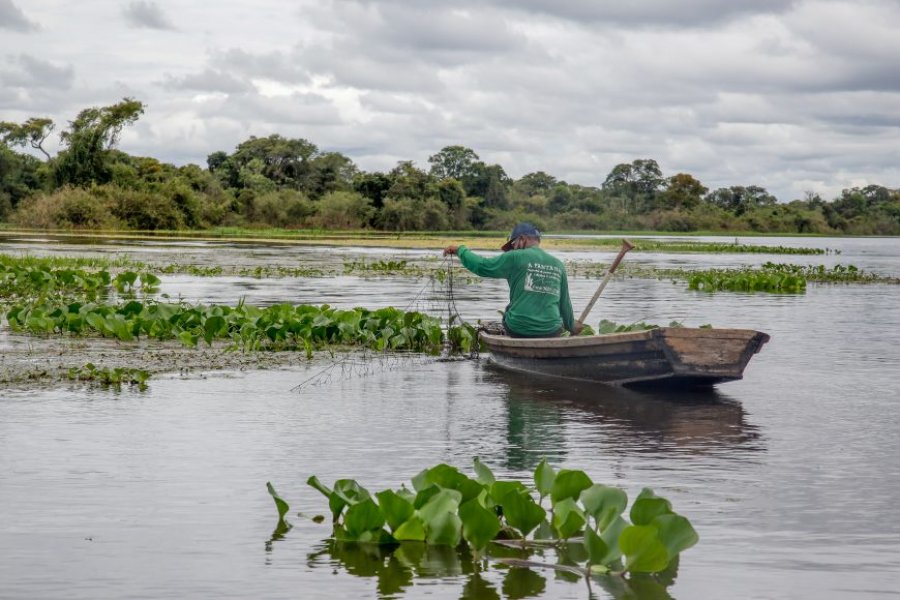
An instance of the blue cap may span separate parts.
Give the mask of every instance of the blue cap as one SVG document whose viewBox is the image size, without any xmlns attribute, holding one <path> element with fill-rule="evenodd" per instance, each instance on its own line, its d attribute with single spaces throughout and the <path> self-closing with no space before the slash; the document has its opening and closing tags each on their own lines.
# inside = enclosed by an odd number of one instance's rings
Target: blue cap
<svg viewBox="0 0 900 600">
<path fill-rule="evenodd" d="M 513 229 L 506 243 L 501 248 L 504 252 L 512 249 L 512 246 L 516 239 L 522 236 L 532 236 L 540 239 L 541 235 L 540 231 L 533 225 L 529 223 L 518 223 Z"/>
</svg>

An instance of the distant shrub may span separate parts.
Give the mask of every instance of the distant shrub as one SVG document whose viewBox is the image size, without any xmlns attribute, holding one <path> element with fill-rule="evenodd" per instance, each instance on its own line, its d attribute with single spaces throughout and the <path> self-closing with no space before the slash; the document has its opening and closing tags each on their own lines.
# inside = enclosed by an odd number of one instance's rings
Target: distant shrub
<svg viewBox="0 0 900 600">
<path fill-rule="evenodd" d="M 231 194 L 223 193 L 214 195 L 204 194 L 199 197 L 199 218 L 202 226 L 243 225 L 245 221 L 243 215 L 234 211 L 235 201 Z"/>
<path fill-rule="evenodd" d="M 446 205 L 437 198 L 429 198 L 421 203 L 420 211 L 420 222 L 422 230 L 433 231 L 441 231 L 449 228 L 449 213 Z"/>
<path fill-rule="evenodd" d="M 354 192 L 332 192 L 327 194 L 318 202 L 316 215 L 311 219 L 313 225 L 320 228 L 331 229 L 360 229 L 368 226 L 376 212 L 371 199 Z"/>
<path fill-rule="evenodd" d="M 127 228 L 139 230 L 178 230 L 186 227 L 185 216 L 176 204 L 169 198 L 159 193 L 129 190 L 108 186 L 102 192 L 109 195 L 113 213 Z"/>
<path fill-rule="evenodd" d="M 241 201 L 244 206 L 245 216 L 248 224 L 263 225 L 286 228 L 297 228 L 305 226 L 310 218 L 316 211 L 315 205 L 304 193 L 293 190 L 279 190 L 281 191 L 268 192 L 258 195 L 242 194 Z"/>
<path fill-rule="evenodd" d="M 447 229 L 450 221 L 447 206 L 437 198 L 432 197 L 427 199 L 401 198 L 391 198 L 385 199 L 383 207 L 376 221 L 379 228 L 394 231 L 421 231 L 425 230 L 438 231 Z"/>
<path fill-rule="evenodd" d="M 21 227 L 52 229 L 97 229 L 116 228 L 122 225 L 115 215 L 110 198 L 104 194 L 95 194 L 93 188 L 89 189 L 65 186 L 50 194 L 39 194 L 22 201 L 10 217 L 12 223 Z"/>
<path fill-rule="evenodd" d="M 516 198 L 511 203 L 511 210 L 513 210 L 536 214 L 547 214 L 550 204 L 548 199 L 544 196 L 539 194 L 529 195 Z"/>
<path fill-rule="evenodd" d="M 484 225 L 485 229 L 502 231 L 510 229 L 520 222 L 528 222 L 533 224 L 540 230 L 547 232 L 549 224 L 546 219 L 536 214 L 518 210 L 506 211 L 498 209 L 487 209 L 488 217 Z"/>
<path fill-rule="evenodd" d="M 200 204 L 198 198 L 198 194 L 184 181 L 177 180 L 168 183 L 163 189 L 163 193 L 166 197 L 173 205 L 176 210 L 180 212 L 184 226 L 191 228 L 197 227 L 200 223 Z"/>
<path fill-rule="evenodd" d="M 195 193 L 184 184 L 173 182 L 155 191 L 127 188 L 112 184 L 96 185 L 89 187 L 64 187 L 51 194 L 40 194 L 22 202 L 11 218 L 12 222 L 20 226 L 37 228 L 88 229 L 121 228 L 139 230 L 175 230 L 199 226 L 201 222 L 201 205 Z"/>
<path fill-rule="evenodd" d="M 691 213 L 680 210 L 657 210 L 641 217 L 641 228 L 659 231 L 686 232 L 698 230 Z"/>
<path fill-rule="evenodd" d="M 4 191 L 0 191 L 0 221 L 6 221 L 13 209 L 10 193 L 4 192 Z"/>
<path fill-rule="evenodd" d="M 552 220 L 551 227 L 555 230 L 560 230 L 564 231 L 571 230 L 594 230 L 601 229 L 602 221 L 600 215 L 579 209 L 572 209 L 557 215 Z"/>
</svg>

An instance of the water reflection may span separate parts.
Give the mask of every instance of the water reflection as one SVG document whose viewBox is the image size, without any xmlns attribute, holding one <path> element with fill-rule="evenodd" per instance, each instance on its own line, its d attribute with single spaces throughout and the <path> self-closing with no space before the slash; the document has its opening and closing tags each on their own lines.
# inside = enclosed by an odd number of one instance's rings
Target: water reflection
<svg viewBox="0 0 900 600">
<path fill-rule="evenodd" d="M 700 454 L 764 449 L 758 427 L 748 422 L 743 406 L 717 390 L 683 391 L 640 391 L 617 387 L 514 373 L 488 366 L 486 378 L 505 390 L 507 416 L 507 436 L 506 467 L 513 470 L 532 470 L 543 457 L 560 463 L 565 459 L 568 445 L 577 444 L 579 448 L 607 445 L 613 441 L 618 452 Z"/>
<path fill-rule="evenodd" d="M 665 571 L 653 575 L 645 574 L 633 574 L 627 578 L 611 576 L 592 579 L 594 585 L 602 589 L 607 596 L 619 600 L 673 600 L 667 589 L 675 583 L 678 570 L 679 558 L 677 555 Z"/>
<path fill-rule="evenodd" d="M 538 596 L 543 593 L 546 588 L 546 580 L 542 575 L 531 569 L 514 567 L 509 569 L 503 581 L 502 590 L 505 597 L 513 600 Z"/>
<path fill-rule="evenodd" d="M 353 543 L 327 540 L 321 549 L 308 555 L 307 562 L 309 567 L 314 568 L 326 565 L 333 569 L 342 569 L 352 576 L 377 579 L 377 590 L 380 598 L 396 598 L 413 585 L 414 579 L 457 578 L 466 576 L 464 589 L 478 590 L 482 595 L 462 597 L 498 597 L 495 588 L 480 578 L 476 564 L 467 550 L 463 548 L 459 550 L 446 546 L 430 546 L 423 543 L 409 542 L 392 546 Z M 486 593 L 490 589 L 494 594 Z"/>
<path fill-rule="evenodd" d="M 274 543 L 284 539 L 285 535 L 292 529 L 292 525 L 283 519 L 279 519 L 279 520 L 269 539 L 265 544 L 265 549 L 268 554 L 273 551 Z"/>
<path fill-rule="evenodd" d="M 361 578 L 374 579 L 378 597 L 385 600 L 399 598 L 419 581 L 430 580 L 459 581 L 460 599 L 520 599 L 541 597 L 548 592 L 548 577 L 571 585 L 586 584 L 588 598 L 640 599 L 645 600 L 672 600 L 667 588 L 674 584 L 678 568 L 677 558 L 665 572 L 653 575 L 634 574 L 628 577 L 612 576 L 593 576 L 589 581 L 574 573 L 553 569 L 549 559 L 560 565 L 583 566 L 587 556 L 579 556 L 580 545 L 570 544 L 557 552 L 551 550 L 537 552 L 535 557 L 521 551 L 493 544 L 490 549 L 490 558 L 476 561 L 466 547 L 429 546 L 423 543 L 407 542 L 391 546 L 351 543 L 328 540 L 316 551 L 307 555 L 307 566 L 314 569 L 328 568 Z M 518 566 L 508 566 L 491 560 L 491 558 L 536 559 L 547 566 L 539 570 Z M 601 596 L 595 594 L 598 589 L 605 593 Z"/>
</svg>

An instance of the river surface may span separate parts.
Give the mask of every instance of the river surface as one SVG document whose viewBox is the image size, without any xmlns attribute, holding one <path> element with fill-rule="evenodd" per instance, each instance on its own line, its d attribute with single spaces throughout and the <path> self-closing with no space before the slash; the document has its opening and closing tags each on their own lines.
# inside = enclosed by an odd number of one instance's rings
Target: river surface
<svg viewBox="0 0 900 600">
<path fill-rule="evenodd" d="M 441 362 L 422 357 L 336 364 L 327 354 L 287 369 L 154 377 L 145 392 L 68 385 L 0 388 L 0 598 L 542 598 L 819 599 L 900 597 L 900 442 L 900 285 L 811 285 L 803 295 L 690 292 L 682 282 L 618 278 L 609 284 L 589 320 L 745 327 L 768 332 L 772 339 L 750 363 L 743 379 L 705 393 L 643 392 L 505 374 L 482 359 Z M 313 473 L 326 483 L 349 476 L 374 491 L 403 484 L 423 468 L 446 461 L 469 472 L 476 455 L 500 476 L 526 480 L 543 456 L 557 467 L 584 469 L 594 481 L 622 487 L 631 497 L 650 486 L 693 522 L 701 542 L 683 554 L 674 582 L 626 592 L 609 583 L 588 587 L 546 570 L 508 569 L 492 562 L 478 567 L 450 550 L 409 550 L 393 555 L 345 551 L 328 544 L 329 528 L 294 516 L 290 532 L 272 536 L 278 515 L 264 485 L 270 480 L 296 513 L 327 514 L 326 500 L 303 482 Z M 164 276 L 161 292 L 191 301 L 266 304 L 285 302 L 375 307 L 390 305 L 446 312 L 446 301 L 423 280 L 410 277 L 251 278 Z M 0 238 L 0 253 L 128 256 L 137 260 L 215 265 L 341 265 L 344 260 L 421 260 L 436 252 L 191 242 L 73 244 L 33 236 Z M 768 261 L 826 265 L 849 264 L 884 275 L 900 277 L 900 239 L 750 238 L 745 243 L 817 246 L 838 251 L 822 256 L 698 254 L 629 254 L 627 261 L 647 266 L 699 268 L 753 265 Z M 469 286 L 460 281 L 453 291 L 457 309 L 466 320 L 495 319 L 506 298 L 505 282 L 489 281 Z M 591 296 L 597 281 L 573 277 L 570 288 L 577 314 Z M 564 260 L 610 261 L 613 252 L 558 252 Z"/>
</svg>

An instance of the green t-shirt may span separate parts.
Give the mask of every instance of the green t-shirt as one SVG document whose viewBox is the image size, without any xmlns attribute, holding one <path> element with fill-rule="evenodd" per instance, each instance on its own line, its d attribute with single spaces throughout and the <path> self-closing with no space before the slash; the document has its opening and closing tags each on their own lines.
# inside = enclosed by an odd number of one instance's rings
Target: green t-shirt
<svg viewBox="0 0 900 600">
<path fill-rule="evenodd" d="M 505 312 L 504 321 L 506 327 L 517 335 L 535 337 L 555 334 L 562 327 L 572 332 L 574 328 L 574 317 L 568 287 L 566 270 L 562 262 L 536 246 L 506 252 L 493 258 L 482 257 L 464 246 L 460 246 L 457 253 L 462 265 L 475 274 L 483 277 L 507 279 L 510 291 L 510 300 Z"/>
</svg>

